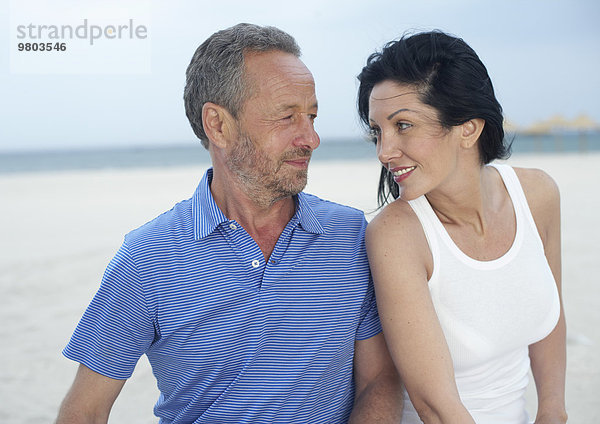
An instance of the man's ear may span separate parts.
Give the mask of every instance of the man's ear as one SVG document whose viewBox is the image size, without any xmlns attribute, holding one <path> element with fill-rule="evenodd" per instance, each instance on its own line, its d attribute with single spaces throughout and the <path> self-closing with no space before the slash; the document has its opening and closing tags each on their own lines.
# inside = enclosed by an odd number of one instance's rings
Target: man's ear
<svg viewBox="0 0 600 424">
<path fill-rule="evenodd" d="M 237 128 L 236 121 L 230 113 L 223 107 L 214 103 L 206 102 L 202 108 L 202 122 L 204 130 L 211 143 L 218 147 L 223 148 L 227 147 L 228 143 L 232 138 L 235 132 L 235 128 Z"/>
<path fill-rule="evenodd" d="M 470 148 L 474 146 L 479 138 L 484 128 L 485 124 L 485 120 L 479 118 L 475 118 L 466 122 L 461 125 L 461 136 L 462 138 L 461 143 L 462 147 L 466 148 Z"/>
</svg>

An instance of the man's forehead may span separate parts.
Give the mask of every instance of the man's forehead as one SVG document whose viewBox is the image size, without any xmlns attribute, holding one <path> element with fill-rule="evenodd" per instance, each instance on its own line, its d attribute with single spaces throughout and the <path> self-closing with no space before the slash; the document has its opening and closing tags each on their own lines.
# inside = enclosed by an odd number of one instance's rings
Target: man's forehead
<svg viewBox="0 0 600 424">
<path fill-rule="evenodd" d="M 318 109 L 318 102 L 315 95 L 310 98 L 306 98 L 305 101 L 300 102 L 296 103 L 291 102 L 287 102 L 275 104 L 275 109 L 278 111 L 287 111 L 306 108 L 311 109 Z"/>
<path fill-rule="evenodd" d="M 275 74 L 280 73 L 288 73 L 300 75 L 308 75 L 311 79 L 312 75 L 304 63 L 296 56 L 290 53 L 277 50 L 271 50 L 262 52 L 253 51 L 244 54 L 244 64 L 246 73 L 260 73 L 263 77 L 267 73 L 271 73 Z"/>
<path fill-rule="evenodd" d="M 247 59 L 245 69 L 245 78 L 250 88 L 253 88 L 255 92 L 260 91 L 271 92 L 272 94 L 283 93 L 287 91 L 295 90 L 314 93 L 315 85 L 313 75 L 308 69 L 299 59 L 292 55 L 280 52 L 276 52 L 271 54 L 253 54 Z"/>
</svg>

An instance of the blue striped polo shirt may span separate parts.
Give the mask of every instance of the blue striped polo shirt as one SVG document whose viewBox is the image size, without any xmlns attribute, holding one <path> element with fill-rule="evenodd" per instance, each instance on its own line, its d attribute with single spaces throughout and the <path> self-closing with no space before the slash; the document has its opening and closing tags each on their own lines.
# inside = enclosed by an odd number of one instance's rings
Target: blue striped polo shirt
<svg viewBox="0 0 600 424">
<path fill-rule="evenodd" d="M 216 205 L 210 191 L 212 172 L 209 168 L 192 197 L 127 235 L 120 249 L 107 268 L 100 287 L 63 352 L 65 356 L 101 374 L 116 379 L 129 379 L 140 356 L 147 354 L 161 394 L 153 410 L 162 423 L 340 423 L 347 421 L 353 404 L 354 388 L 352 372 L 355 341 L 369 338 L 381 332 L 364 244 L 366 222 L 362 212 L 303 193 L 296 196 L 296 212 L 281 234 L 267 262 L 258 246 L 241 225 L 225 216 Z"/>
</svg>

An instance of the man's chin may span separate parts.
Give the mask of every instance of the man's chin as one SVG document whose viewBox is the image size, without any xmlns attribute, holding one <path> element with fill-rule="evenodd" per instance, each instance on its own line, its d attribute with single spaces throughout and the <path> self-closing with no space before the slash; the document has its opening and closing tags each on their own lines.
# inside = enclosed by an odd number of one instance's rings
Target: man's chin
<svg viewBox="0 0 600 424">
<path fill-rule="evenodd" d="M 285 194 L 288 196 L 293 196 L 297 195 L 301 192 L 303 191 L 306 186 L 306 183 L 299 185 L 292 186 L 294 187 L 289 187 Z"/>
<path fill-rule="evenodd" d="M 276 196 L 279 200 L 287 197 L 291 197 L 296 195 L 303 191 L 306 186 L 307 182 L 307 178 L 305 178 L 289 184 L 283 187 L 281 186 L 276 190 L 277 194 Z"/>
<path fill-rule="evenodd" d="M 287 186 L 290 192 L 295 192 L 296 195 L 303 190 L 307 184 L 308 174 L 307 169 L 297 170 L 294 172 L 289 173 L 287 180 Z"/>
<path fill-rule="evenodd" d="M 305 171 L 301 177 L 297 180 L 296 184 L 293 185 L 293 189 L 290 191 L 293 191 L 295 196 L 296 195 L 302 191 L 303 191 L 307 184 L 307 172 Z"/>
</svg>

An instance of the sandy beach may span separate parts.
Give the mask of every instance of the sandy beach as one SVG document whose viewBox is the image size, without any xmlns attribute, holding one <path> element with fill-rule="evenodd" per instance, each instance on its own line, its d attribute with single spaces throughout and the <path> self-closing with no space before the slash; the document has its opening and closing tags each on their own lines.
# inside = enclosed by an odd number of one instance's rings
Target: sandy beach
<svg viewBox="0 0 600 424">
<path fill-rule="evenodd" d="M 61 356 L 61 351 L 98 286 L 105 267 L 120 245 L 123 235 L 171 207 L 176 202 L 191 196 L 204 171 L 200 166 L 179 168 L 78 171 L 0 175 L 1 220 L 0 291 L 0 320 L 5 323 L 0 329 L 0 422 L 6 424 L 45 423 L 53 422 L 60 402 L 72 381 L 77 365 Z M 517 155 L 507 162 L 513 165 L 541 168 L 554 177 L 561 189 L 563 237 L 563 292 L 568 328 L 567 404 L 571 423 L 600 423 L 600 277 L 600 228 L 597 224 L 599 201 L 597 196 L 600 179 L 600 153 L 573 154 Z M 375 191 L 379 172 L 379 164 L 374 159 L 365 161 L 315 162 L 311 166 L 307 191 L 328 199 L 356 207 L 372 214 L 376 207 Z M 110 422 L 132 424 L 157 422 L 151 411 L 159 393 L 146 359 L 142 358 L 133 376 L 125 386 L 113 409 Z M 531 389 L 527 397 L 530 413 L 535 413 L 535 393 Z"/>
</svg>

